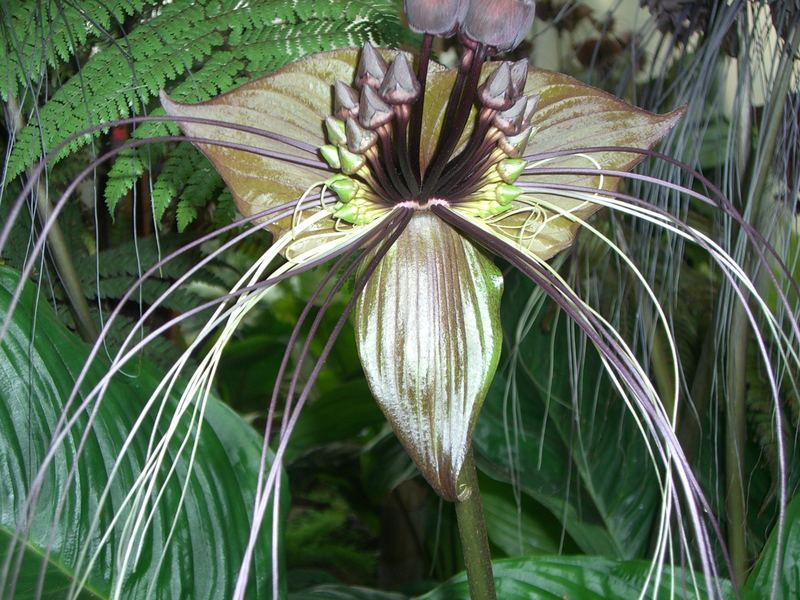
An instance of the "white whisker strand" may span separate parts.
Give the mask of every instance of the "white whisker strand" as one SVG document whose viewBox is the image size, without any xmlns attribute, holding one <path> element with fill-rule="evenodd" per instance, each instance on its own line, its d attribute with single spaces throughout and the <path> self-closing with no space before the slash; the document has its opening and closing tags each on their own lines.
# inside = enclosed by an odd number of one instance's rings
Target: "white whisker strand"
<svg viewBox="0 0 800 600">
<path fill-rule="evenodd" d="M 211 350 L 191 377 L 186 389 L 182 393 L 166 433 L 160 435 L 158 445 L 153 449 L 153 439 L 158 427 L 158 417 L 152 432 L 146 466 L 152 464 L 152 471 L 144 471 L 133 487 L 139 487 L 137 494 L 138 498 L 152 497 L 157 475 L 166 456 L 167 445 L 174 435 L 188 406 L 195 405 L 192 422 L 200 406 L 200 415 L 195 436 L 199 435 L 202 425 L 202 416 L 210 391 L 210 383 L 213 379 L 223 348 L 245 315 L 272 288 L 265 288 L 254 294 L 248 293 L 242 296 L 232 308 L 233 312 L 227 317 L 225 326 Z M 254 285 L 271 262 L 294 241 L 295 236 L 312 227 L 329 213 L 322 211 L 304 220 L 274 243 L 246 273 L 234 287 L 233 293 L 246 284 Z M 142 506 L 139 510 L 131 510 L 124 529 L 132 528 L 130 540 L 124 550 L 120 570 L 122 574 L 117 585 L 117 595 L 136 544 L 152 518 L 153 512 L 146 514 L 142 500 L 136 500 L 133 507 Z M 164 406 L 179 375 L 197 344 L 209 334 L 215 325 L 206 325 L 195 341 L 168 373 L 150 399 L 162 396 L 161 408 Z M 297 264 L 302 265 L 305 259 L 317 258 L 329 251 L 335 252 L 343 243 L 330 242 L 330 247 L 319 247 L 314 249 L 313 254 L 299 257 Z M 283 265 L 273 272 L 273 276 L 288 273 L 297 267 L 291 262 Z M 172 468 L 164 479 L 153 506 L 154 510 L 172 474 Z M 208 323 L 214 324 L 225 308 L 223 303 Z M 197 436 L 189 460 L 188 468 L 190 471 L 195 458 Z M 177 452 L 181 452 L 192 432 L 191 427 Z M 185 484 L 179 500 L 179 506 L 183 503 Z M 163 394 L 160 387 L 168 381 Z M 357 231 L 355 236 L 360 237 L 364 232 Z M 178 518 L 176 513 L 172 528 Z M 131 431 L 130 438 L 136 433 Z"/>
<path fill-rule="evenodd" d="M 660 516 L 661 522 L 657 544 L 659 556 L 663 554 L 669 534 L 668 530 L 671 507 L 670 481 L 662 482 L 659 467 L 660 463 L 656 459 L 649 442 L 647 433 L 636 413 L 635 406 L 623 387 L 606 364 L 613 383 L 622 397 L 632 415 L 644 441 L 658 480 L 665 506 Z M 605 236 L 586 222 L 567 211 L 541 201 L 542 206 L 551 210 L 555 209 L 560 215 L 565 216 L 584 227 L 604 242 L 621 257 L 640 282 L 656 308 L 667 338 L 671 353 L 674 375 L 677 381 L 677 368 L 678 360 L 675 342 L 668 325 L 668 321 L 662 310 L 652 289 L 636 266 Z M 648 588 L 653 570 L 658 569 L 653 586 L 657 587 L 660 580 L 661 561 L 654 561 L 642 592 L 642 598 Z M 563 286 L 569 287 L 552 266 L 530 254 L 531 260 L 537 260 L 541 266 L 549 271 L 553 277 L 559 279 Z M 673 414 L 664 416 L 674 425 L 678 402 L 677 386 L 674 393 Z M 576 294 L 572 300 L 579 299 L 584 309 L 590 311 L 605 322 L 605 320 Z M 653 397 L 652 401 L 655 406 L 661 406 L 655 390 L 651 388 L 650 393 Z M 628 353 L 628 360 L 635 361 L 633 354 Z M 613 331 L 612 327 L 606 322 L 609 329 Z M 526 201 L 520 197 L 518 201 Z M 619 337 L 618 341 L 625 343 Z M 640 376 L 645 377 L 643 371 Z M 459 212 L 456 207 L 455 212 Z"/>
<path fill-rule="evenodd" d="M 761 232 L 754 228 L 727 198 L 722 191 L 703 175 L 686 164 L 660 152 L 632 147 L 597 146 L 565 151 L 554 151 L 526 157 L 530 159 L 572 155 L 576 152 L 586 153 L 614 151 L 649 156 L 677 167 L 699 181 L 712 195 L 713 199 L 685 186 L 650 176 L 631 172 L 603 169 L 559 168 L 540 168 L 528 170 L 528 175 L 547 174 L 606 175 L 651 184 L 683 194 L 709 205 L 720 209 L 741 227 L 745 235 L 751 242 L 761 264 L 765 265 L 769 264 L 764 253 L 765 251 L 773 257 L 786 278 L 786 282 L 794 291 L 795 295 L 800 296 L 800 282 L 795 281 L 792 273 L 786 266 L 782 258 Z M 793 310 L 772 271 L 767 267 L 767 272 L 779 295 L 780 302 L 791 315 Z M 795 336 L 800 340 L 800 330 L 795 326 Z"/>
<path fill-rule="evenodd" d="M 655 437 L 656 447 L 661 448 L 660 438 L 667 446 L 659 452 L 666 465 L 672 464 L 686 498 L 693 529 L 698 537 L 698 545 L 703 572 L 709 581 L 714 581 L 719 588 L 710 540 L 702 522 L 701 510 L 706 513 L 719 536 L 719 530 L 708 509 L 708 505 L 676 439 L 669 419 L 658 402 L 654 404 L 650 401 L 656 395 L 636 361 L 625 360 L 629 351 L 614 338 L 619 334 L 589 311 L 583 312 L 579 298 L 574 298 L 547 269 L 524 256 L 520 250 L 493 236 L 487 235 L 471 220 L 436 206 L 433 210 L 449 223 L 467 233 L 490 250 L 510 261 L 545 290 L 552 299 L 569 312 L 574 320 L 592 340 L 611 368 L 620 375 L 639 400 L 636 405 L 647 417 L 646 421 Z"/>
<path fill-rule="evenodd" d="M 48 222 L 44 224 L 44 231 L 42 232 L 34 250 L 34 256 L 40 251 L 45 241 L 48 228 L 54 223 L 59 211 L 62 209 L 68 198 L 82 179 L 88 176 L 96 166 L 111 158 L 126 148 L 117 148 L 96 160 L 79 175 L 62 195 L 54 209 L 50 214 Z M 3 332 L 8 324 L 21 291 L 21 287 L 26 277 L 25 272 L 23 272 L 21 279 L 6 315 L 6 319 L 3 326 Z M 79 385 L 88 370 L 89 363 L 93 360 L 96 354 L 96 348 L 92 350 L 89 362 L 85 364 L 79 377 L 79 381 L 75 385 L 68 401 L 71 403 Z M 13 223 L 13 219 L 9 219 L 6 223 L 0 238 L 4 241 Z M 145 143 L 151 143 L 157 140 L 151 139 L 149 140 L 140 140 L 126 147 L 131 147 Z M 25 194 L 24 190 L 18 197 L 15 207 L 21 207 Z M 258 153 L 262 151 L 257 148 L 250 148 L 246 146 L 242 146 L 238 149 L 251 150 Z M 59 426 L 63 423 L 63 419 L 67 412 L 66 408 L 59 420 Z M 29 261 L 24 271 L 30 270 L 33 266 L 33 262 Z M 172 138 L 183 140 L 184 139 L 191 139 L 184 136 L 169 136 Z M 3 570 L 4 574 L 8 571 L 9 565 L 5 564 Z M 215 144 L 217 142 L 213 140 L 206 140 L 207 143 Z M 108 331 L 108 327 L 104 327 L 104 331 Z M 44 161 L 40 165 L 43 169 Z M 131 295 L 128 292 L 126 299 Z M 240 145 L 234 144 L 237 148 Z M 170 289 L 175 289 L 175 285 Z"/>
<path fill-rule="evenodd" d="M 666 337 L 669 348 L 672 365 L 673 381 L 678 382 L 679 363 L 676 345 L 668 320 L 654 292 L 643 275 L 632 261 L 624 252 L 603 234 L 589 223 L 573 214 L 571 210 L 578 210 L 577 206 L 569 211 L 537 198 L 530 200 L 531 204 L 537 204 L 559 216 L 565 217 L 579 225 L 605 243 L 621 259 L 634 275 L 651 301 L 657 313 Z M 662 512 L 657 545 L 659 553 L 663 553 L 668 535 L 669 522 L 667 521 L 670 509 L 668 504 Z M 673 391 L 672 414 L 667 415 L 674 428 L 677 417 L 679 398 L 678 386 L 676 384 Z M 646 433 L 639 419 L 634 417 L 647 446 L 650 457 L 660 481 L 660 474 L 658 470 L 658 464 L 648 442 Z M 630 411 L 635 415 L 633 406 L 619 383 L 615 381 L 615 385 L 623 397 Z M 671 502 L 671 497 L 661 483 L 662 496 L 667 503 Z M 658 565 L 659 570 L 656 576 L 654 584 L 656 588 L 660 579 L 660 569 L 661 561 L 654 561 L 654 565 Z M 559 277 L 558 272 L 543 261 L 542 266 L 548 269 L 555 277 Z M 643 597 L 652 573 L 652 567 L 646 579 L 646 585 L 642 592 Z M 517 201 L 526 202 L 525 196 L 520 196 Z M 667 480 L 667 485 L 671 485 L 671 481 Z M 587 309 L 591 310 L 588 305 L 584 303 Z"/>
<path fill-rule="evenodd" d="M 70 429 L 75 422 L 75 418 L 83 411 L 91 400 L 89 396 L 83 404 L 81 408 L 68 425 L 66 429 Z M 148 339 L 137 345 L 137 346 L 129 355 L 135 354 L 136 351 L 156 336 L 160 332 L 154 332 L 154 334 L 148 337 Z M 57 435 L 51 447 L 50 456 L 47 457 L 48 460 L 44 461 L 46 463 L 51 457 L 53 452 L 52 448 L 54 448 L 60 443 Z M 112 368 L 112 369 L 107 375 L 103 382 L 99 385 L 107 384 L 110 379 L 110 377 L 116 369 Z M 96 412 L 97 406 L 95 406 L 95 409 L 92 413 L 92 419 Z M 40 473 L 44 472 L 45 463 L 41 469 Z M 81 443 L 81 449 L 85 440 L 85 435 Z M 321 263 L 321 260 L 315 260 L 314 263 Z M 121 364 L 115 365 L 118 369 L 121 365 Z M 130 341 L 130 336 L 125 345 Z M 284 216 L 285 215 L 279 215 L 277 218 Z M 141 423 L 141 422 L 137 425 L 137 429 Z M 202 307 L 201 310 L 208 307 Z M 199 310 L 192 312 L 199 312 Z M 211 303 L 212 306 L 215 303 Z M 102 398 L 102 393 L 100 395 Z M 97 389 L 94 391 L 97 392 Z M 62 503 L 63 505 L 63 498 Z"/>
<path fill-rule="evenodd" d="M 283 414 L 286 424 L 273 455 L 273 461 L 260 495 L 256 497 L 250 535 L 242 560 L 233 596 L 234 600 L 241 600 L 244 596 L 256 542 L 276 480 L 279 476 L 283 457 L 291 434 L 310 391 L 322 366 L 356 301 L 378 263 L 400 235 L 411 218 L 410 211 L 405 208 L 393 211 L 387 219 L 386 232 L 392 231 L 380 244 L 356 282 L 352 295 L 324 346 L 311 373 L 291 412 Z M 273 596 L 277 597 L 278 589 L 278 575 L 276 571 L 273 575 Z M 268 440 L 264 439 L 264 445 L 268 444 Z"/>
<path fill-rule="evenodd" d="M 300 334 L 302 326 L 321 293 L 335 275 L 352 257 L 358 249 L 354 246 L 345 252 L 341 256 L 326 274 L 312 293 L 296 321 L 284 352 L 275 381 L 267 413 L 265 429 L 263 439 L 269 441 L 271 437 L 272 422 L 274 417 L 281 386 L 293 349 Z M 263 482 L 263 477 L 266 466 L 268 445 L 264 444 L 262 448 L 256 491 L 257 495 L 262 492 Z"/>
<path fill-rule="evenodd" d="M 778 344 L 778 352 L 785 362 L 791 362 L 796 366 L 800 365 L 800 358 L 791 339 L 783 331 L 776 319 L 748 276 L 732 258 L 710 238 L 686 225 L 660 209 L 642 207 L 637 199 L 619 193 L 605 192 L 606 197 L 600 197 L 596 194 L 590 193 L 591 188 L 584 188 L 588 192 L 568 191 L 561 190 L 561 194 L 570 197 L 579 197 L 647 220 L 700 245 L 707 250 L 721 268 L 745 312 L 750 324 L 766 369 L 772 396 L 775 405 L 774 416 L 776 431 L 781 432 L 784 428 L 779 406 L 780 400 L 776 374 L 771 364 L 767 347 L 754 315 L 747 305 L 747 298 L 737 283 L 744 285 L 747 291 L 756 302 L 773 338 Z M 779 480 L 780 496 L 778 506 L 779 519 L 777 526 L 778 534 L 782 531 L 787 496 L 786 483 L 785 449 L 782 435 L 777 435 L 776 446 L 779 458 Z M 522 186 L 533 191 L 537 190 L 543 193 L 558 194 L 560 186 L 543 184 L 538 186 Z M 785 371 L 795 388 L 796 384 L 792 371 Z M 797 323 L 790 317 L 790 324 L 794 331 L 797 327 Z M 609 196 L 626 199 L 624 203 Z M 582 186 L 564 186 L 569 188 Z"/>
<path fill-rule="evenodd" d="M 69 409 L 76 397 L 79 388 L 87 375 L 114 320 L 135 289 L 167 262 L 189 249 L 218 234 L 238 226 L 238 222 L 224 227 L 219 231 L 200 238 L 167 256 L 141 276 L 138 281 L 127 290 L 106 323 L 98 339 L 93 346 L 77 377 L 54 430 L 46 453 L 39 467 L 39 475 L 34 479 L 26 503 L 31 513 L 36 504 L 41 483 L 40 478 L 44 473 L 62 440 L 90 400 L 88 397 L 83 406 L 74 414 L 70 424 L 66 426 L 67 415 L 71 414 Z M 132 339 L 137 328 L 141 325 L 166 297 L 194 273 L 231 245 L 261 229 L 262 225 L 242 233 L 219 249 L 200 261 L 185 273 L 159 298 L 155 300 L 153 304 L 134 327 L 120 349 L 120 355 Z M 80 456 L 84 444 L 88 436 L 89 428 L 94 420 L 92 412 L 85 434 L 78 445 L 76 457 Z M 245 219 L 239 222 L 250 221 L 279 211 L 283 207 L 279 206 Z M 286 210 L 266 222 L 273 222 L 287 216 Z M 74 473 L 68 474 L 67 485 L 71 480 Z M 66 496 L 66 489 L 62 495 L 61 504 Z M 101 390 L 100 397 L 105 393 Z M 56 514 L 60 514 L 60 507 Z M 6 565 L 4 573 L 8 570 Z"/>
<path fill-rule="evenodd" d="M 747 292 L 751 294 L 759 306 L 776 341 L 785 342 L 780 346 L 782 355 L 787 360 L 791 356 L 796 366 L 800 366 L 800 352 L 795 347 L 790 337 L 785 334 L 763 298 L 759 294 L 754 283 L 738 263 L 710 238 L 701 232 L 692 228 L 668 213 L 656 208 L 641 206 L 642 202 L 629 195 L 606 191 L 602 196 L 589 192 L 577 191 L 593 189 L 576 186 L 566 186 L 542 184 L 533 186 L 522 184 L 527 191 L 582 198 L 586 200 L 651 222 L 703 247 L 731 279 L 732 286 L 737 281 L 745 286 Z M 790 320 L 791 328 L 796 329 L 799 324 Z M 613 198 L 623 198 L 624 202 Z M 740 301 L 745 297 L 740 294 Z"/>
</svg>

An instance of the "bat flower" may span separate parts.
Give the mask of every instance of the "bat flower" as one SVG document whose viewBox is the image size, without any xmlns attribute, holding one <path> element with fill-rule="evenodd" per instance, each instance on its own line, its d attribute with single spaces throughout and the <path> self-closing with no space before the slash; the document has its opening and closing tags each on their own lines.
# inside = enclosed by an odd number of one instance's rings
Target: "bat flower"
<svg viewBox="0 0 800 600">
<path fill-rule="evenodd" d="M 251 564 L 268 507 L 272 510 L 273 597 L 280 597 L 278 574 L 280 501 L 281 463 L 293 428 L 339 332 L 353 318 L 359 355 L 371 390 L 393 430 L 427 481 L 441 497 L 454 502 L 473 598 L 494 598 L 491 569 L 470 449 L 473 430 L 501 355 L 500 305 L 504 278 L 494 259 L 498 257 L 528 277 L 564 311 L 597 350 L 611 381 L 647 437 L 647 447 L 661 481 L 664 504 L 653 561 L 664 563 L 680 543 L 688 562 L 697 557 L 707 578 L 716 575 L 715 552 L 706 524 L 710 509 L 675 436 L 673 422 L 637 358 L 614 328 L 567 284 L 547 261 L 573 244 L 580 227 L 603 240 L 638 277 L 655 306 L 672 354 L 673 381 L 680 381 L 677 354 L 668 321 L 643 277 L 626 255 L 591 224 L 591 216 L 603 206 L 640 218 L 705 248 L 746 307 L 749 293 L 783 353 L 796 369 L 800 361 L 791 344 L 800 334 L 796 319 L 789 339 L 740 266 L 711 239 L 667 212 L 618 190 L 623 177 L 655 183 L 720 208 L 742 225 L 763 265 L 769 245 L 744 222 L 729 202 L 630 171 L 676 123 L 681 113 L 651 114 L 564 75 L 530 68 L 528 63 L 491 60 L 522 42 L 535 12 L 532 0 L 405 0 L 409 25 L 424 36 L 419 56 L 365 46 L 312 55 L 202 104 L 180 104 L 161 94 L 168 117 L 134 117 L 115 124 L 174 119 L 185 135 L 131 141 L 126 148 L 156 141 L 191 140 L 206 154 L 224 179 L 245 219 L 259 224 L 225 242 L 182 275 L 140 318 L 148 319 L 161 301 L 200 268 L 251 232 L 266 226 L 274 239 L 228 294 L 176 318 L 216 309 L 149 398 L 142 414 L 158 407 L 157 420 L 169 421 L 159 442 L 151 438 L 142 467 L 127 498 L 113 597 L 123 597 L 127 578 L 136 574 L 154 507 L 177 468 L 169 455 L 170 442 L 192 450 L 186 469 L 191 469 L 207 402 L 225 345 L 250 310 L 282 280 L 317 267 L 326 269 L 291 333 L 273 388 L 250 531 L 232 598 L 245 598 Z M 133 329 L 102 379 L 73 411 L 86 370 L 77 378 L 54 437 L 74 426 L 75 417 L 104 395 L 110 377 L 170 323 L 139 340 Z M 304 368 L 312 340 L 336 297 L 352 281 L 350 297 L 308 374 Z M 459 66 L 449 70 L 430 60 L 433 35 L 456 35 L 462 44 Z M 41 252 L 48 229 L 82 178 L 120 149 L 116 148 L 86 167 L 57 200 L 31 256 Z M 158 269 L 156 264 L 124 295 L 95 344 L 87 364 L 101 351 L 111 322 L 141 281 Z M 19 196 L 8 221 L 13 222 L 48 159 L 44 159 Z M 75 571 L 89 573 L 100 555 L 86 544 Z M 44 459 L 29 496 L 35 505 L 53 452 Z M 766 366 L 771 363 L 753 311 L 746 311 Z M 189 358 L 211 339 L 185 384 L 179 380 Z M 107 122 L 78 134 L 50 152 L 50 157 L 79 136 L 110 126 Z M 0 227 L 0 250 L 8 239 L 9 226 Z M 21 280 L 26 280 L 36 261 L 30 260 Z M 676 536 L 668 532 L 672 521 L 682 530 Z M 127 437 L 132 440 L 141 424 L 141 418 Z"/>
<path fill-rule="evenodd" d="M 463 499 L 471 490 L 458 479 L 469 449 L 473 427 L 499 361 L 502 340 L 499 315 L 503 278 L 491 255 L 500 256 L 529 274 L 549 274 L 545 261 L 572 244 L 578 227 L 598 209 L 591 194 L 568 195 L 557 190 L 570 186 L 594 191 L 595 196 L 617 189 L 619 180 L 600 171 L 628 171 L 641 160 L 630 148 L 650 148 L 674 126 L 680 114 L 653 115 L 564 75 L 530 68 L 526 62 L 487 62 L 492 48 L 473 42 L 466 47 L 459 67 L 449 71 L 422 55 L 415 69 L 410 54 L 370 47 L 315 54 L 207 102 L 194 105 L 178 104 L 164 95 L 161 102 L 187 135 L 223 144 L 197 144 L 226 180 L 242 213 L 251 216 L 294 200 L 285 217 L 267 222 L 288 269 L 349 253 L 358 258 L 352 306 L 359 354 L 373 394 L 404 447 L 436 492 L 449 501 Z M 196 122 L 205 119 L 237 124 L 237 130 Z M 586 146 L 609 147 L 591 155 L 578 150 Z M 245 127 L 281 133 L 267 137 Z"/>
</svg>

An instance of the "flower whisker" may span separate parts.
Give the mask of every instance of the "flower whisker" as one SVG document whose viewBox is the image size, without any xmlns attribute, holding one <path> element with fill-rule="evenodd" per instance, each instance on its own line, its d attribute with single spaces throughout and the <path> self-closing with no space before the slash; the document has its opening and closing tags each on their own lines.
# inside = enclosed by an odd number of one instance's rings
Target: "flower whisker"
<svg viewBox="0 0 800 600">
<path fill-rule="evenodd" d="M 350 299 L 342 312 L 318 357 L 315 365 L 308 377 L 291 413 L 284 413 L 285 424 L 281 426 L 282 434 L 274 453 L 274 459 L 261 493 L 256 499 L 250 536 L 242 561 L 233 598 L 239 600 L 243 598 L 259 530 L 263 521 L 272 490 L 277 483 L 278 475 L 289 438 L 321 368 L 346 322 L 358 298 L 367 284 L 373 272 L 386 254 L 402 233 L 410 221 L 413 213 L 407 209 L 397 209 L 397 214 L 392 215 L 386 224 L 388 236 L 382 240 L 358 276 Z M 277 572 L 273 572 L 273 594 L 277 596 L 278 588 Z M 293 381 L 299 376 L 300 358 L 293 374 Z M 264 445 L 269 442 L 265 438 Z"/>
<path fill-rule="evenodd" d="M 610 370 L 610 374 L 617 374 L 636 399 L 635 405 L 647 419 L 648 427 L 653 435 L 665 466 L 674 465 L 675 472 L 681 482 L 694 532 L 698 539 L 702 569 L 707 578 L 717 580 L 717 574 L 710 540 L 702 524 L 701 511 L 706 513 L 720 539 L 722 538 L 699 484 L 696 480 L 676 438 L 669 417 L 665 413 L 655 391 L 630 351 L 613 328 L 592 309 L 583 303 L 546 263 L 483 230 L 472 218 L 462 216 L 453 211 L 435 206 L 432 211 L 452 226 L 463 231 L 489 250 L 507 260 L 532 280 L 569 315 L 600 352 L 604 363 Z M 661 440 L 668 445 L 661 449 Z"/>
<path fill-rule="evenodd" d="M 578 153 L 622 152 L 650 157 L 677 167 L 684 172 L 701 183 L 711 196 L 703 195 L 688 187 L 661 179 L 628 171 L 601 169 L 591 169 L 583 172 L 578 168 L 559 168 L 556 173 L 552 167 L 547 171 L 536 168 L 538 174 L 569 174 L 602 175 L 633 179 L 667 188 L 689 196 L 706 204 L 720 209 L 737 223 L 752 241 L 762 263 L 766 264 L 766 259 L 763 253 L 765 249 L 770 254 L 787 277 L 787 282 L 800 298 L 800 282 L 795 281 L 794 277 L 782 258 L 761 232 L 745 219 L 735 206 L 716 185 L 704 175 L 689 165 L 673 157 L 651 149 L 645 149 L 628 146 L 587 146 L 574 149 L 544 152 L 525 156 L 525 160 L 541 160 L 556 157 L 566 157 Z"/>
</svg>

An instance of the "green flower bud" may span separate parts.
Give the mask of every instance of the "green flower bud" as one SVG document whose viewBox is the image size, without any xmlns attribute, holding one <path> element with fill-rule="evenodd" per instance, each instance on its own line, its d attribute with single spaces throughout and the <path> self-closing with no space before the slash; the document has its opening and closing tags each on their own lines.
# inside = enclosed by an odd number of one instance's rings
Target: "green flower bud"
<svg viewBox="0 0 800 600">
<path fill-rule="evenodd" d="M 496 169 L 501 178 L 508 184 L 513 184 L 518 178 L 524 170 L 527 165 L 525 160 L 517 158 L 508 158 L 497 163 Z"/>
<path fill-rule="evenodd" d="M 341 164 L 339 158 L 338 150 L 337 146 L 331 144 L 320 146 L 320 153 L 322 157 L 328 164 L 332 168 L 337 170 L 341 168 Z"/>
</svg>

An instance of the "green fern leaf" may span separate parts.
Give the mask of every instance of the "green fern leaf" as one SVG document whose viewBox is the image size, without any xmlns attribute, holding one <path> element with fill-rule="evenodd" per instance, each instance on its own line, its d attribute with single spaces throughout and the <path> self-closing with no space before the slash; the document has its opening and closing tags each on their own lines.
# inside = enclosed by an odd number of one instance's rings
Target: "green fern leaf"
<svg viewBox="0 0 800 600">
<path fill-rule="evenodd" d="M 223 182 L 220 176 L 207 159 L 201 156 L 202 163 L 194 169 L 178 202 L 176 217 L 179 232 L 184 231 L 188 225 L 197 218 L 199 209 L 206 207 L 217 195 L 218 191 L 222 188 Z"/>
<path fill-rule="evenodd" d="M 39 158 L 43 146 L 48 149 L 86 126 L 137 113 L 163 114 L 154 99 L 160 89 L 167 87 L 174 98 L 186 102 L 200 102 L 271 71 L 307 53 L 360 44 L 366 40 L 385 45 L 395 45 L 404 38 L 399 4 L 392 0 L 369 2 L 362 0 L 286 0 L 246 3 L 235 0 L 176 0 L 163 4 L 155 0 L 119 0 L 108 3 L 85 37 L 78 38 L 88 43 L 96 39 L 91 58 L 37 111 L 38 117 L 19 133 L 7 166 L 7 176 L 12 179 Z M 150 165 L 150 157 L 165 153 L 164 146 L 141 148 L 136 155 L 115 162 L 104 197 L 111 209 Z M 118 40 L 95 33 L 133 13 L 138 15 L 139 23 Z M 165 123 L 146 123 L 134 129 L 133 137 L 141 139 L 178 132 L 174 125 Z M 176 196 L 169 189 L 184 187 L 174 178 L 155 199 L 157 217 Z M 196 218 L 197 209 L 206 205 L 182 200 L 178 213 L 182 228 Z M 82 136 L 61 153 L 59 159 L 90 141 L 93 136 Z M 82 14 L 90 14 L 84 3 L 97 10 L 97 2 L 80 3 Z M 65 56 L 76 49 L 64 47 Z"/>
<path fill-rule="evenodd" d="M 186 181 L 203 161 L 202 155 L 192 146 L 188 144 L 181 144 L 167 159 L 152 190 L 152 201 L 154 220 L 159 223 L 164 213 L 177 195 L 183 190 Z"/>
<path fill-rule="evenodd" d="M 105 189 L 105 200 L 108 211 L 113 216 L 116 207 L 120 199 L 132 189 L 135 182 L 145 171 L 145 165 L 137 154 L 132 150 L 127 150 L 120 153 L 109 172 Z"/>
<path fill-rule="evenodd" d="M 126 17 L 139 13 L 148 5 L 156 4 L 153 0 L 98 0 L 76 3 L 53 0 L 47 1 L 24 0 L 3 5 L 3 18 L 0 26 L 3 32 L 0 48 L 0 72 L 7 74 L 0 82 L 0 97 L 7 101 L 10 96 L 20 97 L 22 90 L 32 88 L 45 76 L 47 67 L 54 67 L 67 62 L 84 46 L 90 41 L 107 39 L 109 31 L 119 26 Z"/>
<path fill-rule="evenodd" d="M 31 123 L 20 132 L 8 162 L 8 177 L 14 178 L 40 156 L 42 142 L 48 150 L 69 135 L 96 123 L 106 122 L 142 110 L 146 104 L 166 83 L 187 72 L 196 61 L 207 57 L 212 49 L 221 45 L 225 40 L 215 29 L 215 22 L 206 18 L 205 6 L 182 2 L 164 6 L 156 16 L 140 25 L 123 40 L 112 44 L 97 53 L 85 63 L 79 73 L 67 81 L 38 112 L 38 120 Z M 90 136 L 84 136 L 73 143 L 56 158 L 61 158 L 89 140 Z"/>
<path fill-rule="evenodd" d="M 232 195 L 229 189 L 225 188 L 214 203 L 213 225 L 218 228 L 230 223 L 237 218 L 238 212 Z"/>
</svg>

